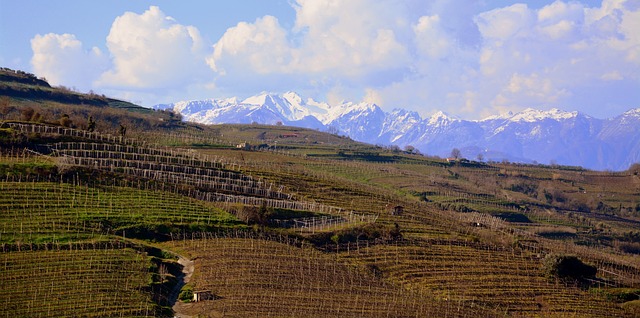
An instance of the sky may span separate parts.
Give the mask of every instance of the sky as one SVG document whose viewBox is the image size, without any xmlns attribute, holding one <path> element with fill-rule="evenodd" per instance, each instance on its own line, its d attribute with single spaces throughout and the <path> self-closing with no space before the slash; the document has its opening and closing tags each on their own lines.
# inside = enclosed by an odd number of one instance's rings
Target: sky
<svg viewBox="0 0 640 318">
<path fill-rule="evenodd" d="M 579 111 L 597 118 L 609 118 L 640 105 L 640 0 L 566 1 L 451 0 L 238 0 L 231 1 L 124 0 L 0 0 L 0 66 L 27 71 L 47 79 L 50 83 L 124 99 L 145 106 L 186 100 L 235 97 L 246 98 L 263 92 L 280 93 L 294 91 L 304 97 L 334 104 L 346 101 L 375 103 L 388 112 L 397 107 L 415 111 L 424 116 L 440 111 L 465 119 L 474 119 L 528 108 Z"/>
</svg>

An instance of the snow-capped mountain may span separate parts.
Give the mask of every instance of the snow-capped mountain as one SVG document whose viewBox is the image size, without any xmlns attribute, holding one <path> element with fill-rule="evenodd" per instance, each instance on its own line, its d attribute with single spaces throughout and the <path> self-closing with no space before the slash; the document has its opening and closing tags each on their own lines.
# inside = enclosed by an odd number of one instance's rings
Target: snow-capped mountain
<svg viewBox="0 0 640 318">
<path fill-rule="evenodd" d="M 184 120 L 208 124 L 229 123 L 248 123 L 275 124 L 280 122 L 286 125 L 325 130 L 330 128 L 359 141 L 375 144 L 405 146 L 410 145 L 426 154 L 447 157 L 453 148 L 459 148 L 465 157 L 473 160 L 481 154 L 485 160 L 554 163 L 579 166 L 601 170 L 625 170 L 633 163 L 640 162 L 640 108 L 631 110 L 614 118 L 602 120 L 577 112 L 567 112 L 555 108 L 547 111 L 532 109 L 488 117 L 482 120 L 473 121 L 454 118 L 440 111 L 427 118 L 422 118 L 418 113 L 401 109 L 385 112 L 377 104 L 345 102 L 334 105 L 303 98 L 292 91 L 282 94 L 263 93 L 240 101 L 236 98 L 178 102 L 173 104 L 157 105 L 155 109 L 171 109 L 182 114 Z"/>
</svg>

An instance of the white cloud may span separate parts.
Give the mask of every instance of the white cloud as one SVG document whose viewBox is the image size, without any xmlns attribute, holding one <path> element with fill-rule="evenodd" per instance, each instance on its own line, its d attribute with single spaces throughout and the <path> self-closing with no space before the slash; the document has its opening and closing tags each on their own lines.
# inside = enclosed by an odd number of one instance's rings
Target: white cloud
<svg viewBox="0 0 640 318">
<path fill-rule="evenodd" d="M 452 38 L 447 35 L 440 25 L 440 18 L 437 14 L 432 16 L 421 16 L 417 23 L 413 28 L 415 33 L 417 49 L 420 55 L 428 58 L 439 59 L 446 57 L 451 53 L 452 42 Z"/>
<path fill-rule="evenodd" d="M 282 85 L 296 86 L 282 89 L 319 88 L 328 90 L 335 85 L 376 85 L 380 82 L 374 77 L 383 73 L 388 76 L 401 72 L 410 62 L 409 50 L 403 42 L 411 26 L 406 21 L 402 20 L 403 14 L 395 14 L 403 7 L 394 2 L 348 1 L 336 1 L 324 2 L 300 0 L 294 5 L 297 15 L 294 28 L 286 31 L 274 17 L 266 16 L 258 19 L 253 23 L 242 22 L 226 31 L 222 37 L 214 46 L 214 52 L 207 60 L 212 69 L 218 72 L 218 82 L 224 85 L 236 85 L 242 82 L 248 89 L 257 86 L 261 83 L 267 86 L 276 82 Z M 269 83 L 265 83 L 264 78 L 255 76 L 267 76 Z"/>
<path fill-rule="evenodd" d="M 493 101 L 493 105 L 498 109 L 503 109 L 506 107 L 515 107 L 520 109 L 527 107 L 539 107 L 544 106 L 551 107 L 557 103 L 559 99 L 565 97 L 570 93 L 565 89 L 556 87 L 551 79 L 547 77 L 543 77 L 536 73 L 526 76 L 521 75 L 516 73 L 512 75 L 505 88 L 497 95 Z"/>
<path fill-rule="evenodd" d="M 484 97 L 479 99 L 492 108 L 501 109 L 509 107 L 515 110 L 527 107 L 555 107 L 582 110 L 591 114 L 603 116 L 604 111 L 601 105 L 579 104 L 573 100 L 582 100 L 571 91 L 584 91 L 587 86 L 592 90 L 602 89 L 601 94 L 606 95 L 609 86 L 601 85 L 602 81 L 612 80 L 638 82 L 639 64 L 633 65 L 635 47 L 640 47 L 636 32 L 629 31 L 637 25 L 638 11 L 633 12 L 626 9 L 623 2 L 604 2 L 601 8 L 589 8 L 579 3 L 557 1 L 538 10 L 528 8 L 522 4 L 479 14 L 476 21 L 484 38 L 479 59 L 484 82 L 492 85 L 477 84 L 478 90 Z M 612 95 L 619 112 L 638 105 L 631 103 L 623 106 L 624 97 Z M 499 26 L 514 25 L 513 32 L 502 31 Z"/>
<path fill-rule="evenodd" d="M 104 70 L 107 68 L 108 60 L 100 50 L 95 47 L 90 50 L 85 50 L 81 42 L 72 34 L 56 34 L 51 33 L 43 35 L 36 35 L 31 41 L 31 45 L 33 53 L 31 61 L 34 73 L 39 76 L 46 78 L 51 85 L 64 85 L 74 87 L 79 90 L 84 91 L 91 89 L 93 80 Z"/>
<path fill-rule="evenodd" d="M 179 99 L 195 98 L 209 92 L 209 97 L 246 96 L 262 91 L 282 91 L 295 90 L 316 99 L 338 101 L 343 99 L 375 101 L 388 108 L 405 107 L 427 114 L 439 110 L 473 119 L 492 112 L 543 106 L 582 110 L 597 116 L 599 112 L 616 112 L 638 106 L 637 94 L 613 94 L 610 87 L 638 87 L 640 80 L 640 8 L 637 0 L 604 0 L 600 6 L 590 7 L 580 2 L 556 1 L 540 8 L 532 8 L 521 2 L 498 8 L 492 2 L 397 0 L 380 1 L 370 0 L 328 1 L 298 0 L 293 4 L 296 15 L 291 27 L 268 14 L 251 22 L 241 22 L 230 28 L 211 47 L 195 27 L 182 25 L 153 6 L 141 14 L 127 12 L 114 21 L 106 43 L 109 55 L 96 49 L 84 50 L 81 43 L 71 35 L 47 35 L 33 38 L 34 55 L 32 62 L 38 73 L 65 84 L 70 80 L 94 82 L 94 87 L 121 92 L 147 101 L 170 96 Z M 605 110 L 599 105 L 584 104 L 579 93 L 586 91 L 610 97 L 608 102 L 620 108 Z M 91 65 L 98 65 L 102 75 L 81 72 Z M 104 71 L 109 65 L 105 54 L 111 57 L 111 67 Z"/>
<path fill-rule="evenodd" d="M 172 18 L 165 15 L 158 7 L 153 6 L 141 14 L 128 12 L 116 18 L 107 37 L 107 45 L 113 61 L 113 69 L 103 74 L 99 80 L 98 85 L 105 88 L 144 90 L 164 89 L 184 86 L 203 77 L 206 66 L 204 59 L 206 50 L 205 42 L 201 37 L 197 27 L 180 25 Z"/>
<path fill-rule="evenodd" d="M 360 77 L 381 71 L 404 67 L 410 61 L 407 49 L 402 38 L 410 31 L 410 23 L 406 22 L 407 8 L 401 1 L 372 1 L 362 0 L 321 2 L 310 0 L 298 0 L 295 7 L 297 15 L 294 30 L 304 33 L 300 46 L 296 48 L 301 56 L 295 68 L 301 71 L 320 72 L 335 72 L 339 75 L 350 77 Z"/>
<path fill-rule="evenodd" d="M 259 74 L 265 74 L 273 72 L 280 72 L 285 73 L 289 72 L 288 66 L 291 62 L 292 52 L 286 37 L 286 32 L 279 24 L 278 20 L 272 16 L 266 16 L 256 20 L 254 24 L 242 22 L 236 26 L 228 29 L 223 36 L 214 46 L 214 53 L 206 59 L 211 68 L 222 76 L 243 69 L 247 69 Z"/>
<path fill-rule="evenodd" d="M 365 95 L 363 99 L 363 101 L 368 103 L 375 104 L 379 105 L 384 104 L 384 100 L 380 93 L 372 89 L 366 89 L 365 91 Z"/>
<path fill-rule="evenodd" d="M 515 4 L 508 7 L 496 9 L 481 13 L 476 17 L 475 21 L 484 40 L 501 41 L 507 40 L 517 35 L 526 36 L 531 30 L 531 26 L 535 18 L 531 10 L 524 4 Z"/>
<path fill-rule="evenodd" d="M 613 71 L 602 75 L 601 78 L 602 80 L 609 81 L 613 81 L 622 80 L 623 78 L 619 72 L 617 71 Z"/>
</svg>

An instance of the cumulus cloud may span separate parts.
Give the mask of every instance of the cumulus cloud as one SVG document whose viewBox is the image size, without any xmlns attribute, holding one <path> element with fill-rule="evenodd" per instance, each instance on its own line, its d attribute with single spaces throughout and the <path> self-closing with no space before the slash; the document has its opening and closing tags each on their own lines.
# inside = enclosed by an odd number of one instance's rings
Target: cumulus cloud
<svg viewBox="0 0 640 318">
<path fill-rule="evenodd" d="M 31 41 L 31 45 L 33 53 L 31 61 L 34 73 L 45 78 L 53 85 L 64 85 L 77 88 L 82 91 L 86 91 L 91 89 L 93 80 L 103 71 L 108 67 L 108 59 L 96 46 L 89 50 L 85 50 L 81 42 L 72 34 L 56 34 L 50 33 L 43 35 L 36 35 Z"/>
<path fill-rule="evenodd" d="M 113 61 L 113 68 L 102 75 L 97 85 L 108 88 L 128 88 L 146 90 L 173 88 L 185 85 L 197 78 L 203 77 L 203 70 L 206 66 L 204 61 L 206 46 L 197 28 L 180 24 L 172 18 L 165 15 L 158 7 L 153 6 L 141 14 L 128 12 L 116 18 L 107 37 L 107 45 Z"/>
<path fill-rule="evenodd" d="M 534 17 L 531 11 L 526 4 L 515 4 L 508 7 L 496 9 L 481 13 L 476 17 L 475 21 L 483 38 L 489 41 L 504 41 L 517 36 L 526 36 L 531 31 L 531 27 L 533 23 Z"/>
<path fill-rule="evenodd" d="M 211 68 L 222 76 L 227 75 L 227 70 L 234 72 L 240 69 L 248 69 L 255 73 L 264 74 L 274 72 L 289 73 L 288 66 L 291 62 L 292 54 L 286 35 L 286 31 L 280 26 L 277 18 L 270 16 L 256 19 L 255 23 L 240 22 L 237 26 L 228 29 L 222 38 L 215 44 L 213 54 L 206 59 Z"/>
<path fill-rule="evenodd" d="M 296 68 L 301 71 L 316 72 L 334 72 L 349 77 L 359 77 L 384 70 L 403 68 L 409 61 L 409 54 L 403 38 L 408 30 L 410 21 L 406 21 L 407 7 L 400 1 L 368 1 L 364 0 L 319 2 L 311 0 L 298 0 L 295 7 L 297 15 L 294 30 L 304 33 L 301 46 L 297 49 L 300 55 Z"/>
<path fill-rule="evenodd" d="M 218 73 L 218 81 L 223 84 L 232 85 L 242 82 L 247 87 L 251 87 L 253 81 L 259 81 L 266 85 L 276 82 L 286 85 L 331 90 L 332 86 L 355 85 L 376 85 L 380 82 L 375 76 L 398 76 L 408 67 L 410 60 L 409 49 L 403 44 L 406 40 L 406 34 L 410 29 L 409 22 L 402 19 L 405 14 L 397 14 L 398 8 L 405 9 L 399 2 L 376 2 L 360 0 L 323 2 L 303 0 L 298 0 L 294 6 L 297 15 L 294 28 L 288 30 L 283 28 L 275 17 L 267 16 L 258 19 L 252 23 L 242 22 L 229 29 L 214 46 L 214 52 L 207 60 L 212 69 Z M 255 75 L 270 76 L 268 83 Z"/>
<path fill-rule="evenodd" d="M 107 55 L 96 47 L 86 51 L 80 41 L 73 34 L 56 34 L 36 35 L 31 41 L 33 53 L 32 62 L 34 73 L 40 76 L 45 76 L 51 83 L 73 86 L 82 90 L 94 89 L 109 95 L 126 99 L 146 105 L 180 99 L 190 96 L 201 98 L 209 97 L 206 93 L 216 86 L 210 82 L 213 73 L 206 63 L 205 58 L 210 51 L 210 45 L 200 34 L 196 27 L 181 25 L 174 19 L 166 15 L 158 7 L 152 6 L 141 14 L 127 12 L 115 19 L 106 40 Z"/>
<path fill-rule="evenodd" d="M 637 24 L 638 11 L 627 11 L 623 1 L 605 1 L 600 8 L 590 8 L 578 3 L 568 3 L 557 1 L 538 10 L 519 5 L 516 11 L 513 6 L 480 14 L 476 20 L 485 41 L 481 51 L 480 60 L 482 73 L 488 76 L 494 90 L 489 89 L 487 98 L 494 96 L 488 104 L 494 108 L 555 107 L 580 109 L 586 112 L 601 116 L 606 115 L 600 105 L 572 105 L 573 91 L 579 91 L 586 87 L 597 90 L 602 87 L 601 94 L 606 95 L 608 87 L 598 84 L 604 81 L 618 80 L 638 83 L 640 67 L 633 63 L 633 50 L 640 45 L 636 32 L 631 32 L 625 23 Z M 494 24 L 512 25 L 518 15 L 522 21 L 515 32 L 494 34 Z M 624 99 L 619 96 L 611 96 L 612 100 L 619 99 L 617 109 L 604 110 L 610 112 L 620 112 L 637 105 L 630 104 L 624 105 Z"/>
<path fill-rule="evenodd" d="M 327 98 L 336 99 L 336 91 L 342 97 L 384 102 L 390 107 L 406 107 L 428 113 L 437 109 L 445 109 L 452 113 L 475 117 L 495 111 L 514 110 L 530 107 L 586 108 L 585 111 L 602 111 L 599 105 L 576 105 L 576 93 L 587 87 L 598 89 L 601 81 L 614 81 L 638 83 L 640 71 L 640 34 L 640 7 L 630 0 L 605 0 L 600 7 L 589 7 L 581 3 L 556 1 L 540 8 L 532 8 L 523 3 L 486 10 L 476 10 L 473 16 L 459 7 L 464 3 L 440 1 L 427 5 L 422 2 L 400 1 L 324 1 L 297 0 L 295 4 L 296 18 L 294 28 L 286 29 L 273 17 L 264 17 L 252 23 L 243 22 L 228 30 L 215 45 L 214 53 L 209 58 L 209 65 L 219 74 L 218 83 L 225 86 L 225 77 L 243 76 L 257 82 L 264 76 L 291 89 L 304 89 L 325 91 Z M 637 106 L 626 104 L 624 97 L 616 97 L 619 110 Z M 606 86 L 602 86 L 602 94 L 607 94 Z"/>
<path fill-rule="evenodd" d="M 420 55 L 432 59 L 439 59 L 444 58 L 451 54 L 452 38 L 448 37 L 446 33 L 440 25 L 440 18 L 437 14 L 432 16 L 421 16 L 417 24 L 413 27 L 415 34 L 417 50 Z"/>
<path fill-rule="evenodd" d="M 331 1 L 296 0 L 292 5 L 296 15 L 293 23 L 281 23 L 276 17 L 268 15 L 232 26 L 212 45 L 200 35 L 196 27 L 182 25 L 154 6 L 140 14 L 128 12 L 115 19 L 106 42 L 108 55 L 95 48 L 85 50 L 73 34 L 36 36 L 32 41 L 34 70 L 56 82 L 94 83 L 94 87 L 119 91 L 148 100 L 172 91 L 176 99 L 195 98 L 193 94 L 209 91 L 210 97 L 247 96 L 264 90 L 277 91 L 295 90 L 314 98 L 335 101 L 344 99 L 374 101 L 387 108 L 404 107 L 427 114 L 441 109 L 471 119 L 497 111 L 518 110 L 527 107 L 556 107 L 571 110 L 579 109 L 596 116 L 607 116 L 604 112 L 617 113 L 638 105 L 640 94 L 614 94 L 611 87 L 638 87 L 640 80 L 640 3 L 636 0 L 606 0 L 594 7 L 575 1 L 555 1 L 536 9 L 522 2 L 498 8 L 493 2 L 398 0 L 379 1 L 369 0 Z M 606 96 L 610 110 L 589 102 L 584 92 Z"/>
</svg>

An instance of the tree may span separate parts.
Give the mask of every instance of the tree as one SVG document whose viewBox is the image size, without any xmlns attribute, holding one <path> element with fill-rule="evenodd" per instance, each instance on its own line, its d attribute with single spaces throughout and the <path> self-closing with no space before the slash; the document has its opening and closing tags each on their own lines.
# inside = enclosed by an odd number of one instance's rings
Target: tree
<svg viewBox="0 0 640 318">
<path fill-rule="evenodd" d="M 593 266 L 585 264 L 575 256 L 559 255 L 550 254 L 545 257 L 543 270 L 548 277 L 553 278 L 558 278 L 565 281 L 583 281 L 588 278 L 594 278 L 597 272 L 597 268 Z"/>
<path fill-rule="evenodd" d="M 329 126 L 327 129 L 327 133 L 335 135 L 338 135 L 339 131 L 337 127 L 333 126 Z"/>
<path fill-rule="evenodd" d="M 8 97 L 6 96 L 2 96 L 4 97 L 0 98 L 0 116 L 1 114 L 3 119 L 11 112 L 12 108 L 10 105 L 10 101 Z"/>
<path fill-rule="evenodd" d="M 408 145 L 404 147 L 405 152 L 410 153 L 414 153 L 415 151 L 415 147 L 410 145 Z"/>
<path fill-rule="evenodd" d="M 477 158 L 477 160 L 481 162 L 484 161 L 484 155 L 482 153 L 478 153 Z"/>
<path fill-rule="evenodd" d="M 460 159 L 462 156 L 461 151 L 457 148 L 453 148 L 451 152 L 451 157 L 455 159 Z"/>
<path fill-rule="evenodd" d="M 68 114 L 63 114 L 60 119 L 59 122 L 61 126 L 66 127 L 70 127 L 72 122 Z"/>
<path fill-rule="evenodd" d="M 119 132 L 122 137 L 124 138 L 126 134 L 126 129 L 127 131 L 126 127 L 121 124 L 120 125 Z"/>
<path fill-rule="evenodd" d="M 21 111 L 21 119 L 24 121 L 31 121 L 34 116 L 35 112 L 35 111 L 33 108 L 29 107 L 25 108 Z"/>
<path fill-rule="evenodd" d="M 92 116 L 89 116 L 88 120 L 87 129 L 89 132 L 93 132 L 95 130 L 96 124 L 96 123 Z"/>
</svg>

